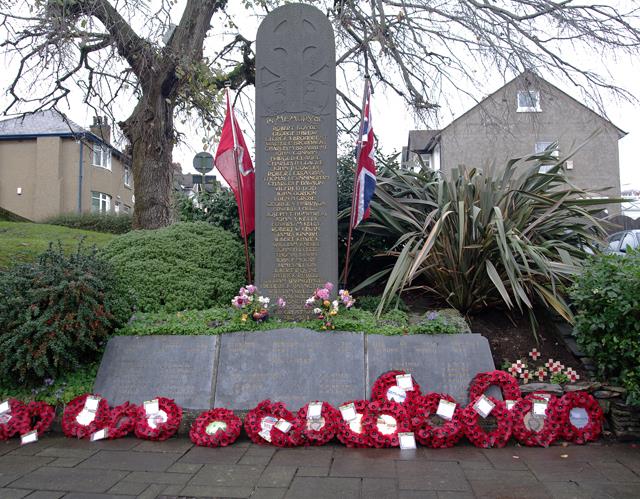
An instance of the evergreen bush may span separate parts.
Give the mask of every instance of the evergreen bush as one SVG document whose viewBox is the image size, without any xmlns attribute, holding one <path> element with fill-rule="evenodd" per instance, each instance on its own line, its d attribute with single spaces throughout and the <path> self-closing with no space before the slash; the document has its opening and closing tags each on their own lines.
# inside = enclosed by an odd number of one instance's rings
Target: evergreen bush
<svg viewBox="0 0 640 499">
<path fill-rule="evenodd" d="M 132 217 L 130 214 L 100 213 L 66 213 L 47 219 L 44 223 L 79 229 L 90 230 L 98 232 L 117 234 L 121 234 L 126 233 L 132 230 Z"/>
<path fill-rule="evenodd" d="M 46 378 L 54 378 L 63 373 L 75 370 L 82 365 L 95 359 L 98 352 L 109 335 L 128 318 L 131 309 L 129 300 L 119 287 L 112 268 L 107 262 L 97 256 L 95 249 L 87 250 L 80 243 L 77 252 L 66 256 L 61 246 L 50 246 L 35 263 L 22 264 L 0 272 L 0 376 L 3 381 L 18 383 L 42 382 Z"/>
<path fill-rule="evenodd" d="M 147 312 L 164 310 L 170 312 L 192 309 L 205 309 L 220 304 L 229 305 L 231 300 L 245 280 L 244 250 L 242 244 L 233 234 L 204 222 L 180 223 L 161 229 L 133 231 L 113 239 L 104 249 L 104 255 L 113 263 L 120 278 L 133 295 L 137 310 Z"/>
</svg>

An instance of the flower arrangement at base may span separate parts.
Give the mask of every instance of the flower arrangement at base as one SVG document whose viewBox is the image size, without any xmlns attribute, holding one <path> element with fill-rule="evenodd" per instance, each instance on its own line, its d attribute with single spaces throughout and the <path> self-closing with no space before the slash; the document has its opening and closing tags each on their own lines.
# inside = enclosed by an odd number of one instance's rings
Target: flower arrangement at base
<svg viewBox="0 0 640 499">
<path fill-rule="evenodd" d="M 470 442 L 477 447 L 484 448 L 488 448 L 495 447 L 500 448 L 505 446 L 511 436 L 512 430 L 512 421 L 511 414 L 505 403 L 490 396 L 485 396 L 493 405 L 490 415 L 495 417 L 497 428 L 490 431 L 486 430 L 479 424 L 481 417 L 474 407 L 483 396 L 481 395 L 466 407 L 461 414 L 461 420 L 465 434 Z"/>
<path fill-rule="evenodd" d="M 373 447 L 380 448 L 399 446 L 399 433 L 405 433 L 411 431 L 410 417 L 406 409 L 400 404 L 396 402 L 383 400 L 378 400 L 369 403 L 362 419 L 362 426 L 365 433 L 369 435 Z"/>
<path fill-rule="evenodd" d="M 27 417 L 24 423 L 25 424 L 18 429 L 18 434 L 23 435 L 32 431 L 36 431 L 39 437 L 41 436 L 50 429 L 51 426 L 55 417 L 55 410 L 53 406 L 41 401 L 30 401 L 27 406 Z"/>
<path fill-rule="evenodd" d="M 583 444 L 588 442 L 597 440 L 601 434 L 604 417 L 602 409 L 597 400 L 589 393 L 582 391 L 564 393 L 558 402 L 556 409 L 560 423 L 562 427 L 562 436 L 565 440 L 573 442 L 577 444 Z"/>
<path fill-rule="evenodd" d="M 327 402 L 315 401 L 304 406 L 298 410 L 292 431 L 292 438 L 296 445 L 313 446 L 319 446 L 324 445 L 334 438 L 337 430 L 338 423 L 342 419 L 339 411 Z"/>
<path fill-rule="evenodd" d="M 61 425 L 64 435 L 71 438 L 90 438 L 93 433 L 104 428 L 108 428 L 111 424 L 111 412 L 107 400 L 90 394 L 83 394 L 73 399 L 66 405 L 63 413 Z"/>
<path fill-rule="evenodd" d="M 136 425 L 138 408 L 137 406 L 128 402 L 126 402 L 111 409 L 111 422 L 106 436 L 110 439 L 116 439 L 124 437 L 134 431 Z"/>
<path fill-rule="evenodd" d="M 245 321 L 249 318 L 257 322 L 261 322 L 266 321 L 269 317 L 272 306 L 270 298 L 259 294 L 258 289 L 255 285 L 249 284 L 239 289 L 239 294 L 233 298 L 231 304 L 241 312 L 241 320 Z M 276 304 L 278 309 L 282 309 L 287 305 L 283 298 L 278 298 Z"/>
<path fill-rule="evenodd" d="M 136 437 L 143 439 L 157 441 L 163 441 L 173 436 L 178 430 L 182 417 L 182 409 L 171 399 L 163 397 L 158 398 L 137 407 L 136 420 L 134 430 Z"/>
<path fill-rule="evenodd" d="M 501 388 L 504 400 L 517 400 L 521 398 L 521 391 L 517 380 L 513 376 L 506 372 L 498 370 L 480 373 L 475 376 L 471 383 L 469 391 L 469 400 L 476 400 L 479 396 L 483 395 L 490 386 L 497 386 Z"/>
<path fill-rule="evenodd" d="M 189 436 L 192 442 L 198 446 L 211 447 L 224 447 L 236 441 L 241 432 L 242 426 L 242 422 L 239 417 L 235 415 L 233 411 L 223 408 L 215 408 L 200 414 L 193 423 L 189 432 Z"/>
<path fill-rule="evenodd" d="M 341 416 L 337 424 L 336 435 L 339 441 L 349 448 L 367 448 L 373 446 L 369 436 L 364 430 L 362 424 L 362 420 L 369 404 L 368 400 L 352 400 L 341 405 L 340 407 L 346 407 L 353 403 L 353 413 L 348 421 Z"/>
<path fill-rule="evenodd" d="M 433 448 L 448 448 L 454 446 L 464 435 L 464 429 L 460 419 L 462 410 L 455 399 L 450 395 L 442 393 L 428 393 L 421 397 L 418 401 L 411 421 L 416 440 L 421 444 Z M 441 405 L 451 409 L 449 415 L 439 415 L 438 411 Z M 435 418 L 443 422 L 441 425 L 435 425 Z M 455 407 L 449 405 L 455 403 Z"/>
<path fill-rule="evenodd" d="M 272 402 L 268 399 L 259 403 L 256 407 L 249 411 L 245 417 L 244 424 L 245 430 L 252 441 L 257 444 L 264 445 L 272 444 L 278 447 L 292 447 L 296 446 L 296 442 L 292 439 L 291 432 L 296 419 L 296 416 L 288 410 L 283 402 Z"/>
<path fill-rule="evenodd" d="M 321 330 L 334 330 L 333 318 L 338 315 L 341 305 L 347 310 L 354 305 L 356 300 L 350 295 L 348 290 L 339 290 L 339 299 L 331 300 L 331 296 L 334 286 L 331 282 L 327 282 L 322 288 L 317 288 L 313 295 L 306 300 L 305 304 L 305 308 L 312 309 L 313 313 L 322 323 Z"/>
<path fill-rule="evenodd" d="M 538 393 L 532 393 L 517 401 L 511 410 L 512 422 L 513 423 L 512 432 L 513 436 L 522 444 L 526 446 L 536 446 L 547 447 L 553 443 L 558 437 L 561 426 L 558 419 L 556 408 L 558 400 L 555 396 Z"/>
<path fill-rule="evenodd" d="M 15 399 L 8 399 L 1 404 L 5 405 L 6 410 L 0 413 L 0 440 L 6 440 L 19 433 L 21 428 L 24 428 L 29 425 L 29 416 L 27 406 L 19 400 Z"/>
<path fill-rule="evenodd" d="M 412 387 L 410 390 L 399 386 L 398 377 L 410 376 L 405 371 L 397 370 L 393 370 L 380 375 L 373 384 L 371 395 L 371 401 L 393 401 L 403 405 L 406 409 L 410 417 L 413 417 L 417 404 L 420 400 L 421 396 L 421 389 L 418 383 L 411 378 L 411 383 Z"/>
</svg>

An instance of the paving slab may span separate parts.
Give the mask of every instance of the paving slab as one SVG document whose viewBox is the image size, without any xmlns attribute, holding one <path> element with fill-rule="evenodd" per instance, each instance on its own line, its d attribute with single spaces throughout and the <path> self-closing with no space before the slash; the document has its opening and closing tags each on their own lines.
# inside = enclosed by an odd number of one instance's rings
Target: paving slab
<svg viewBox="0 0 640 499">
<path fill-rule="evenodd" d="M 263 467 L 235 465 L 216 465 L 210 464 L 202 467 L 190 481 L 188 485 L 214 485 L 220 487 L 252 487 L 256 485 L 264 469 Z"/>
<path fill-rule="evenodd" d="M 280 499 L 284 498 L 287 492 L 288 488 L 256 488 L 250 497 L 253 499 Z"/>
<path fill-rule="evenodd" d="M 53 461 L 56 458 L 46 457 L 40 457 L 16 455 L 7 455 L 0 457 L 0 473 L 8 475 L 16 474 L 21 475 L 28 473 Z"/>
<path fill-rule="evenodd" d="M 196 446 L 191 449 L 179 459 L 178 463 L 197 464 L 235 464 L 240 460 L 247 450 L 246 448 L 242 448 L 231 446 L 224 448 L 209 448 Z"/>
<path fill-rule="evenodd" d="M 330 476 L 341 477 L 365 477 L 380 478 L 387 477 L 394 478 L 397 476 L 396 471 L 396 461 L 371 454 L 371 456 L 366 458 L 364 454 L 356 455 L 340 454 L 335 457 L 330 470 Z"/>
<path fill-rule="evenodd" d="M 396 498 L 399 492 L 397 479 L 389 478 L 364 478 L 362 485 L 362 496 L 368 499 L 389 499 Z"/>
<path fill-rule="evenodd" d="M 56 490 L 78 492 L 105 492 L 128 474 L 126 471 L 104 470 L 97 471 L 87 469 L 71 468 L 44 467 L 34 471 L 12 483 L 13 487 L 37 489 L 41 487 L 50 490 Z"/>
<path fill-rule="evenodd" d="M 361 480 L 357 478 L 319 477 L 295 477 L 284 499 L 307 499 L 311 497 L 315 499 L 336 499 L 360 497 L 361 489 Z"/>
<path fill-rule="evenodd" d="M 247 498 L 251 496 L 253 491 L 253 487 L 227 487 L 212 485 L 188 485 L 180 491 L 180 496 L 193 497 L 222 498 Z"/>
<path fill-rule="evenodd" d="M 85 468 L 136 471 L 164 471 L 172 465 L 177 460 L 179 456 L 172 453 L 140 452 L 130 451 L 100 451 L 81 463 L 78 467 Z"/>
<path fill-rule="evenodd" d="M 36 491 L 28 496 L 31 499 L 58 499 L 64 495 L 64 492 L 54 491 Z"/>
<path fill-rule="evenodd" d="M 303 448 L 281 449 L 277 450 L 271 461 L 271 464 L 283 466 L 322 466 L 330 464 L 334 453 L 334 446 L 329 447 L 315 448 Z"/>
<path fill-rule="evenodd" d="M 470 486 L 461 467 L 456 463 L 452 463 L 421 461 L 401 461 L 396 463 L 400 489 L 409 490 L 462 491 L 471 491 Z"/>
<path fill-rule="evenodd" d="M 293 466 L 285 466 L 269 465 L 263 472 L 256 486 L 262 488 L 273 487 L 277 488 L 288 487 L 297 471 L 297 467 Z"/>
</svg>

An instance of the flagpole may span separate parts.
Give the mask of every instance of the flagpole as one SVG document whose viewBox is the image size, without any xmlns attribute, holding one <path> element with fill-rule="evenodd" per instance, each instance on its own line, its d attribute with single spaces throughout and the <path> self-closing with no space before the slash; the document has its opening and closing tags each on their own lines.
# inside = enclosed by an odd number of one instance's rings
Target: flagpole
<svg viewBox="0 0 640 499">
<path fill-rule="evenodd" d="M 237 145 L 237 141 L 235 125 L 233 108 L 230 103 L 229 94 L 229 84 L 226 87 L 226 95 L 233 136 L 233 154 L 239 197 L 239 208 L 241 220 L 241 232 L 244 242 L 245 260 L 247 279 L 247 284 L 252 284 L 250 261 L 248 243 L 248 237 L 246 229 L 246 220 L 245 215 L 243 193 L 240 170 L 238 164 Z"/>
<path fill-rule="evenodd" d="M 343 284 L 344 289 L 347 289 L 349 263 L 351 246 L 352 233 L 354 218 L 354 210 L 356 195 L 356 188 L 358 184 L 358 163 L 360 154 L 362 147 L 362 138 L 366 101 L 368 94 L 370 82 L 369 75 L 365 74 L 365 83 L 361 113 L 361 120 L 359 130 L 359 135 L 357 143 L 356 156 L 356 166 L 354 174 L 354 186 L 352 196 L 351 212 L 350 214 L 349 225 L 345 263 L 343 274 L 344 277 Z"/>
</svg>

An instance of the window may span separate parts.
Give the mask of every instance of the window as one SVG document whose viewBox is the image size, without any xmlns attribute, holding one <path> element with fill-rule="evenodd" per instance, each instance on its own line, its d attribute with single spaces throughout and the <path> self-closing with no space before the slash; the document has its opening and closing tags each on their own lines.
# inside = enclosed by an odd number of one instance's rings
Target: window
<svg viewBox="0 0 640 499">
<path fill-rule="evenodd" d="M 105 213 L 110 212 L 111 208 L 111 196 L 107 194 L 100 192 L 92 191 L 92 205 L 91 211 L 98 213 Z"/>
<path fill-rule="evenodd" d="M 540 103 L 540 94 L 538 90 L 524 90 L 517 92 L 517 112 L 541 112 Z"/>
<path fill-rule="evenodd" d="M 92 165 L 98 167 L 99 167 L 111 170 L 111 149 L 107 146 L 94 143 L 93 148 L 93 158 Z"/>
<path fill-rule="evenodd" d="M 124 203 L 123 208 L 124 213 L 128 213 L 127 214 L 131 212 L 131 207 L 125 204 Z"/>
<path fill-rule="evenodd" d="M 548 141 L 535 142 L 534 153 L 537 154 L 541 154 L 546 152 L 550 154 L 553 158 L 559 158 L 560 152 L 557 147 L 549 152 L 549 149 L 556 143 Z M 556 163 L 549 161 L 541 161 L 541 165 L 539 170 L 541 173 L 545 173 L 549 171 Z"/>
<path fill-rule="evenodd" d="M 121 210 L 121 203 L 118 201 L 115 202 L 114 210 L 116 214 L 119 214 Z"/>
<path fill-rule="evenodd" d="M 132 175 L 131 169 L 130 167 L 125 165 L 124 168 L 124 185 L 128 187 L 131 187 Z"/>
</svg>

